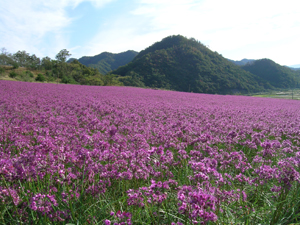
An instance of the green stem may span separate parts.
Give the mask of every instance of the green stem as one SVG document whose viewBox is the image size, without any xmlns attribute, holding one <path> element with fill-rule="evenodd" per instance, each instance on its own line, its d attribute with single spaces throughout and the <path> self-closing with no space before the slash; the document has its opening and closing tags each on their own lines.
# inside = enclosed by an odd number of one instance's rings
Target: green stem
<svg viewBox="0 0 300 225">
<path fill-rule="evenodd" d="M 13 197 L 12 196 L 9 188 L 7 184 L 3 175 L 1 175 L 3 179 L 5 186 L 7 189 L 12 200 L 13 201 Z M 20 219 L 20 216 L 16 206 L 14 202 L 13 202 L 13 206 L 16 212 L 19 219 Z"/>
</svg>

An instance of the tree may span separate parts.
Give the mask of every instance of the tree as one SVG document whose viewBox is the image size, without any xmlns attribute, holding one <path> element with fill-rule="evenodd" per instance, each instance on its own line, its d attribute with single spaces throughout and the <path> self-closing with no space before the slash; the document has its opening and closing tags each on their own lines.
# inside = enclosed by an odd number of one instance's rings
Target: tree
<svg viewBox="0 0 300 225">
<path fill-rule="evenodd" d="M 4 48 L 1 48 L 1 54 L 6 55 L 8 55 L 9 54 L 6 48 L 2 47 Z"/>
<path fill-rule="evenodd" d="M 39 59 L 35 54 L 34 54 L 30 56 L 29 59 L 28 64 L 27 62 L 27 67 L 33 69 L 38 69 L 41 63 L 40 57 Z"/>
<path fill-rule="evenodd" d="M 26 54 L 26 51 L 19 51 L 17 52 L 14 54 L 13 53 L 13 57 L 14 61 L 18 63 L 20 67 L 21 66 L 24 67 L 25 65 L 26 67 L 30 60 L 30 56 L 27 52 Z"/>
<path fill-rule="evenodd" d="M 66 62 L 67 60 L 71 55 L 66 49 L 64 49 L 60 51 L 56 56 L 57 57 L 55 57 L 58 63 L 57 68 L 58 66 L 58 77 L 62 78 L 65 75 L 67 75 L 67 71 L 68 67 L 67 69 L 68 66 Z"/>
<path fill-rule="evenodd" d="M 7 55 L 5 54 L 0 54 L 0 65 L 13 65 L 15 63 L 14 60 Z"/>
<path fill-rule="evenodd" d="M 42 58 L 41 63 L 42 67 L 47 70 L 51 70 L 53 67 L 54 66 L 50 57 L 47 56 L 47 57 Z"/>
<path fill-rule="evenodd" d="M 72 55 L 65 49 L 62 50 L 57 54 L 55 58 L 60 62 L 61 62 L 63 63 L 67 61 L 67 59 Z"/>
</svg>

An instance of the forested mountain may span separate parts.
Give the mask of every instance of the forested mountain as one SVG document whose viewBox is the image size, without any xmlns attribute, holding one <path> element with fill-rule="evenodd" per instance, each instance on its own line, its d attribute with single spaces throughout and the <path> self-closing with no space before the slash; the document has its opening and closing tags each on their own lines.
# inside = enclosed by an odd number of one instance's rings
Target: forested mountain
<svg viewBox="0 0 300 225">
<path fill-rule="evenodd" d="M 116 54 L 107 52 L 104 52 L 98 55 L 94 56 L 85 56 L 78 59 L 79 62 L 89 67 L 96 68 L 100 73 L 105 74 L 106 74 L 111 71 L 116 69 L 121 66 L 123 66 L 127 64 L 132 61 L 134 57 L 139 53 L 134 51 L 130 50 L 128 51 Z"/>
<path fill-rule="evenodd" d="M 239 61 L 232 60 L 230 59 L 226 59 L 233 63 L 239 66 L 241 66 L 245 65 L 249 63 L 251 63 L 256 60 L 250 59 L 243 59 Z"/>
<path fill-rule="evenodd" d="M 149 87 L 170 89 L 180 91 L 191 91 L 201 93 L 243 93 L 259 91 L 265 88 L 272 88 L 272 86 L 259 77 L 248 72 L 233 64 L 216 52 L 212 51 L 198 41 L 192 38 L 188 39 L 181 35 L 167 37 L 142 51 L 135 57 L 133 61 L 128 64 L 111 72 L 124 77 L 119 79 L 126 85 L 135 86 L 145 86 Z"/>
<path fill-rule="evenodd" d="M 256 60 L 250 64 L 247 64 L 241 67 L 241 68 L 252 73 L 267 81 L 273 86 L 277 88 L 290 88 L 299 87 L 300 81 L 300 73 L 289 68 L 284 66 L 282 66 L 269 59 L 259 59 L 261 60 Z"/>
</svg>

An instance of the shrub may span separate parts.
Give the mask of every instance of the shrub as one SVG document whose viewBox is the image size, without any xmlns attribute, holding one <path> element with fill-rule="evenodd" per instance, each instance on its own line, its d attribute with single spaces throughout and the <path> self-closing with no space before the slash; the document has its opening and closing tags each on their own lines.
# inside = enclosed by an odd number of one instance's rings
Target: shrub
<svg viewBox="0 0 300 225">
<path fill-rule="evenodd" d="M 30 71 L 25 71 L 25 74 L 32 78 L 33 77 L 34 77 L 33 73 Z"/>
<path fill-rule="evenodd" d="M 55 82 L 55 78 L 51 76 L 49 76 L 45 79 L 49 82 Z"/>
<path fill-rule="evenodd" d="M 9 77 L 14 78 L 18 75 L 15 71 L 12 71 L 9 73 Z"/>
<path fill-rule="evenodd" d="M 2 67 L 0 67 L 0 74 L 3 74 L 5 71 L 6 70 Z"/>
<path fill-rule="evenodd" d="M 12 62 L 13 69 L 18 69 L 19 68 L 19 64 L 15 62 Z"/>
<path fill-rule="evenodd" d="M 38 74 L 36 79 L 34 80 L 38 81 L 43 82 L 45 81 L 45 78 L 43 74 Z"/>
<path fill-rule="evenodd" d="M 62 78 L 61 82 L 67 84 L 76 84 L 76 82 L 73 77 L 67 76 L 64 75 Z"/>
<path fill-rule="evenodd" d="M 50 75 L 52 78 L 53 74 L 51 72 L 47 71 L 46 71 L 45 75 L 49 77 Z"/>
</svg>

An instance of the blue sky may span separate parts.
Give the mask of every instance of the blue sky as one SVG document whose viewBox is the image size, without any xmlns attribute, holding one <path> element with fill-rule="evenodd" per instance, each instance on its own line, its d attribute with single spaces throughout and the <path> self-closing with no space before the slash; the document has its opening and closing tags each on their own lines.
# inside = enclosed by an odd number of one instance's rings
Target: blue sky
<svg viewBox="0 0 300 225">
<path fill-rule="evenodd" d="M 93 56 L 105 51 L 117 53 L 129 50 L 140 51 L 167 36 L 180 34 L 189 38 L 192 37 L 198 40 L 213 50 L 232 60 L 269 58 L 282 65 L 291 65 L 300 64 L 300 46 L 299 42 L 300 36 L 300 5 L 299 0 L 254 0 L 248 1 L 240 0 L 95 0 L 0 0 L 0 48 L 4 47 L 9 52 L 13 53 L 19 50 L 24 50 L 31 54 L 35 54 L 40 57 L 48 56 L 52 58 L 62 49 L 67 49 L 76 59 L 85 56 Z"/>
</svg>

